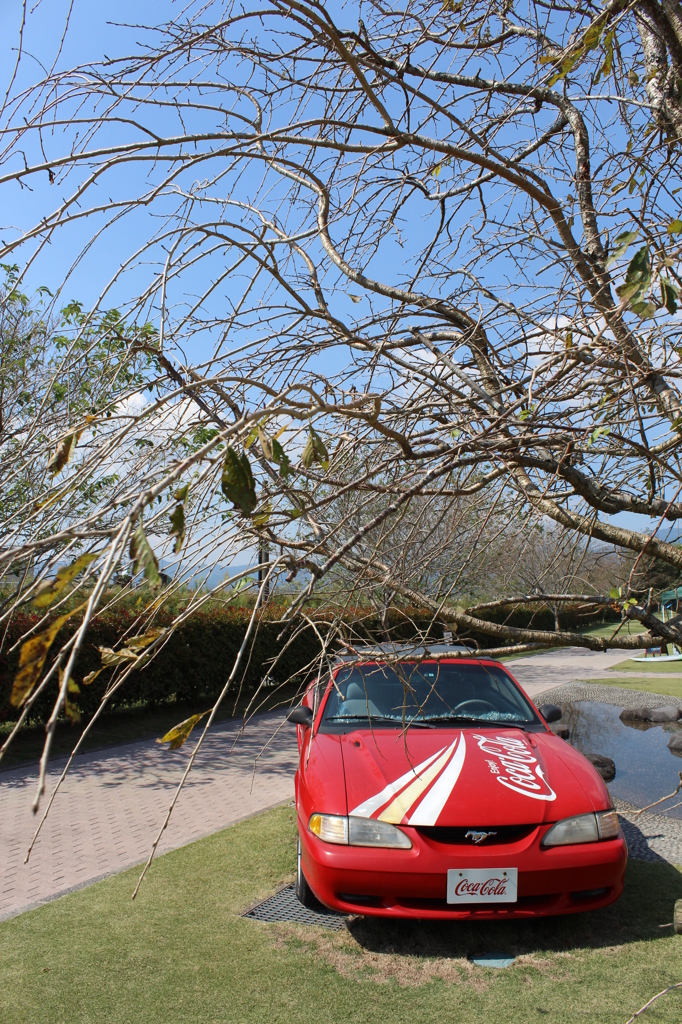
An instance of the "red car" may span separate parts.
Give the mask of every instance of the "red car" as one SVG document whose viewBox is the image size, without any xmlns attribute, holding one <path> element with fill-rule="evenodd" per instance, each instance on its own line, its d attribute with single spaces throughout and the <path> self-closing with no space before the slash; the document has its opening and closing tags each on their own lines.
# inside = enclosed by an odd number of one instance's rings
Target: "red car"
<svg viewBox="0 0 682 1024">
<path fill-rule="evenodd" d="M 429 652 L 413 652 L 403 662 L 374 660 L 336 665 L 330 678 L 317 680 L 288 718 L 297 724 L 300 761 L 295 780 L 299 841 L 297 893 L 304 906 L 320 903 L 339 912 L 402 918 L 518 918 L 571 913 L 606 906 L 618 898 L 623 888 L 628 850 L 606 786 L 592 764 L 546 726 L 562 715 L 558 707 L 547 704 L 537 710 L 501 663 L 473 656 L 427 660 Z"/>
</svg>

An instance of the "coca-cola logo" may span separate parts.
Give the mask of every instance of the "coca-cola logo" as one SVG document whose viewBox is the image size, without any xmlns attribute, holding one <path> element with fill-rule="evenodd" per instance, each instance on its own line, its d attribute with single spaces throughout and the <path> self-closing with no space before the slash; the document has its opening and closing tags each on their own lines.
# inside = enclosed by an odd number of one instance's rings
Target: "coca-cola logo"
<svg viewBox="0 0 682 1024">
<path fill-rule="evenodd" d="M 547 781 L 536 757 L 532 754 L 524 741 L 515 737 L 497 736 L 493 737 L 476 734 L 474 738 L 478 741 L 479 749 L 490 758 L 487 762 L 491 773 L 495 775 L 499 783 L 509 789 L 520 794 L 537 800 L 552 801 L 556 799 L 556 794 Z"/>
<path fill-rule="evenodd" d="M 472 895 L 477 895 L 481 897 L 489 897 L 506 895 L 508 878 L 491 877 L 482 881 L 471 881 L 464 877 L 457 884 L 455 888 L 455 896 Z"/>
</svg>

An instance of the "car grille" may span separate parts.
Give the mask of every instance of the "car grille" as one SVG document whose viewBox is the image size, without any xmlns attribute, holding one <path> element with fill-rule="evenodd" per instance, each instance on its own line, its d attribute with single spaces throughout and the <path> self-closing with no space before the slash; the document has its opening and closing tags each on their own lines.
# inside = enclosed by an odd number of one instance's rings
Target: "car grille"
<svg viewBox="0 0 682 1024">
<path fill-rule="evenodd" d="M 470 847 L 478 846 L 487 848 L 507 844 L 516 843 L 528 837 L 537 829 L 539 825 L 513 825 L 499 826 L 492 825 L 488 826 L 452 827 L 443 826 L 423 827 L 418 828 L 418 832 L 427 839 L 444 845 Z M 475 843 L 471 836 L 467 837 L 467 832 L 484 832 L 493 833 L 479 843 Z"/>
</svg>

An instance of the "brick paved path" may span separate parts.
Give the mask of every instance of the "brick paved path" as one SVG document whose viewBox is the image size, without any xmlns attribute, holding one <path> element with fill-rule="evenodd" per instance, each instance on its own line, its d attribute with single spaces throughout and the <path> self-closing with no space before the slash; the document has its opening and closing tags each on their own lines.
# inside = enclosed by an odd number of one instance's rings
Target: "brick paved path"
<svg viewBox="0 0 682 1024">
<path fill-rule="evenodd" d="M 194 736 L 174 753 L 148 740 L 76 757 L 26 866 L 23 861 L 37 822 L 30 812 L 38 768 L 32 766 L 0 772 L 0 919 L 10 917 L 63 893 L 146 860 L 192 748 Z M 295 728 L 285 723 L 262 755 L 253 776 L 254 759 L 284 719 L 280 712 L 256 717 L 240 739 L 238 722 L 221 723 L 211 730 L 199 754 L 158 848 L 159 854 L 188 843 L 293 797 L 293 778 L 297 757 Z M 64 767 L 64 758 L 54 760 L 48 778 L 46 799 Z"/>
<path fill-rule="evenodd" d="M 29 812 L 36 780 L 35 766 L 0 772 L 0 919 L 11 916 L 54 897 L 145 860 L 193 746 L 192 740 L 175 753 L 148 740 L 77 757 L 55 802 L 28 865 L 22 864 L 37 822 Z M 212 730 L 196 762 L 158 849 L 160 853 L 183 845 L 293 797 L 293 777 L 296 761 L 295 729 L 285 724 L 261 757 L 252 783 L 253 760 L 283 720 L 282 713 L 257 716 L 230 752 L 239 731 L 239 722 L 222 723 Z M 511 671 L 531 697 L 554 686 L 566 685 L 577 678 L 594 677 L 623 657 L 622 651 L 600 654 L 574 649 L 521 658 L 508 663 Z M 62 770 L 65 760 L 57 759 L 51 764 L 45 800 Z"/>
</svg>

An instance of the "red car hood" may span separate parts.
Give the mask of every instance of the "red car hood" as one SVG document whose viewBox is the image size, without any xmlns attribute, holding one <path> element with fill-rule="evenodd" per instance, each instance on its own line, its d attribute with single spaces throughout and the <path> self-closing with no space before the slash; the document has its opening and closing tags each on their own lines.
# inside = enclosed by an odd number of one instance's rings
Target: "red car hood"
<svg viewBox="0 0 682 1024">
<path fill-rule="evenodd" d="M 515 728 L 424 729 L 411 727 L 406 737 L 391 730 L 359 730 L 341 737 L 349 814 L 416 826 L 478 826 L 516 824 L 538 824 L 611 806 L 607 790 L 592 765 L 568 744 L 550 733 L 527 733 Z"/>
</svg>

